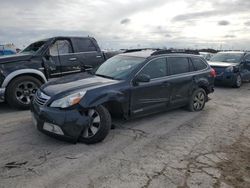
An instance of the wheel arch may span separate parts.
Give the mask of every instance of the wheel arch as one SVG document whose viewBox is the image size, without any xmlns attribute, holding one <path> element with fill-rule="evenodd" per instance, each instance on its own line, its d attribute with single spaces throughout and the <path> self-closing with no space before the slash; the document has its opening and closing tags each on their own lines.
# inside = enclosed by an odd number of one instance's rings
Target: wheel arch
<svg viewBox="0 0 250 188">
<path fill-rule="evenodd" d="M 126 116 L 128 113 L 128 100 L 126 103 L 126 98 L 124 94 L 122 92 L 118 91 L 111 91 L 107 92 L 103 92 L 102 94 L 97 92 L 93 92 L 87 93 L 82 102 L 80 102 L 80 105 L 85 109 L 93 108 L 99 106 L 99 105 L 103 105 L 108 110 L 112 117 L 123 116 L 127 117 Z"/>
<path fill-rule="evenodd" d="M 40 71 L 33 69 L 20 69 L 22 70 L 18 70 L 11 73 L 6 77 L 2 85 L 3 88 L 7 88 L 8 86 L 11 82 L 12 81 L 18 77 L 25 76 L 31 76 L 36 78 L 43 83 L 47 82 L 47 80 L 44 74 Z"/>
<path fill-rule="evenodd" d="M 209 82 L 207 80 L 203 79 L 199 81 L 198 84 L 198 88 L 201 88 L 205 90 L 206 94 L 209 94 Z"/>
<path fill-rule="evenodd" d="M 209 90 L 207 86 L 205 85 L 200 85 L 199 88 L 201 88 L 205 90 L 206 94 L 209 94 Z"/>
</svg>

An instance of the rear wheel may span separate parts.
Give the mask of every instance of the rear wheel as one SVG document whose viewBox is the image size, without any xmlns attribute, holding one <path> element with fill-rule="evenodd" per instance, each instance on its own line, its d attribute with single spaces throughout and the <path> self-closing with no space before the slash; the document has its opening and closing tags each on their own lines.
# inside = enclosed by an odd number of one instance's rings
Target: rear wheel
<svg viewBox="0 0 250 188">
<path fill-rule="evenodd" d="M 108 134 L 111 128 L 111 118 L 110 114 L 106 108 L 103 106 L 101 105 L 93 109 L 89 109 L 89 110 L 85 112 L 85 116 L 86 115 L 90 118 L 90 122 L 88 126 L 84 129 L 79 139 L 79 141 L 80 141 L 87 144 L 94 144 L 100 142 L 105 139 L 105 138 Z"/>
<path fill-rule="evenodd" d="M 37 90 L 42 84 L 43 83 L 39 80 L 31 76 L 23 76 L 21 77 L 15 78 L 9 85 L 7 88 L 6 95 L 7 102 L 9 103 L 11 107 L 21 109 L 29 109 L 31 101 L 33 98 Z"/>
<path fill-rule="evenodd" d="M 233 84 L 233 87 L 238 88 L 240 88 L 242 84 L 242 79 L 240 74 L 239 73 L 236 77 L 236 78 Z"/>
<path fill-rule="evenodd" d="M 201 111 L 205 106 L 206 101 L 207 97 L 207 95 L 204 89 L 200 88 L 196 90 L 195 90 L 192 95 L 189 101 L 188 108 L 191 111 Z"/>
</svg>

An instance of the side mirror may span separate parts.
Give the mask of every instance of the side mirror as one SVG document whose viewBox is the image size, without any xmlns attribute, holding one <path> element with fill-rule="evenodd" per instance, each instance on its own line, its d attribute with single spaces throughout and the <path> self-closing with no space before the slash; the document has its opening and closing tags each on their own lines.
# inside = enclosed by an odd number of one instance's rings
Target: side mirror
<svg viewBox="0 0 250 188">
<path fill-rule="evenodd" d="M 145 74 L 139 74 L 139 76 L 138 74 L 134 80 L 134 83 L 138 83 L 143 82 L 143 83 L 150 82 L 150 76 Z"/>
</svg>

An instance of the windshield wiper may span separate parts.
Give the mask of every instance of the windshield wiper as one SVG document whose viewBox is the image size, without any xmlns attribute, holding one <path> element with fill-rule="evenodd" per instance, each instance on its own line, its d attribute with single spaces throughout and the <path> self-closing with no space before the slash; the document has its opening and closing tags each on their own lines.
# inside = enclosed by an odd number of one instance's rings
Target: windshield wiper
<svg viewBox="0 0 250 188">
<path fill-rule="evenodd" d="M 113 79 L 114 81 L 114 77 L 108 76 L 107 75 L 95 74 L 96 76 L 105 77 L 103 78 Z"/>
</svg>

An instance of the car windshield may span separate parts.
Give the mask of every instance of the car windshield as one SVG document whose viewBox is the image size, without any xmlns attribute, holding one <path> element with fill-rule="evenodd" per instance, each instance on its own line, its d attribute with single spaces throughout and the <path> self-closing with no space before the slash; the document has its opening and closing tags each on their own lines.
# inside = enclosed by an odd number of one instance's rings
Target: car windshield
<svg viewBox="0 0 250 188">
<path fill-rule="evenodd" d="M 243 57 L 243 54 L 241 53 L 219 53 L 215 55 L 209 60 L 212 62 L 223 62 L 238 63 L 240 62 L 242 57 Z"/>
<path fill-rule="evenodd" d="M 146 59 L 144 58 L 139 57 L 135 57 L 120 55 L 118 55 L 109 59 L 104 63 L 96 70 L 95 75 L 104 77 L 118 80 L 122 80 L 126 79 L 133 70 L 135 70 L 136 67 Z"/>
<path fill-rule="evenodd" d="M 38 41 L 40 42 L 36 42 L 31 44 L 22 51 L 20 53 L 30 54 L 34 54 L 43 47 L 46 42 L 47 41 Z"/>
</svg>

